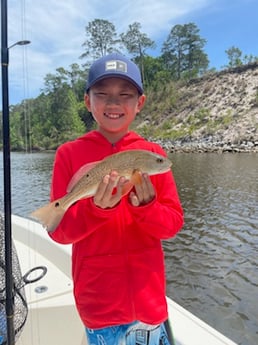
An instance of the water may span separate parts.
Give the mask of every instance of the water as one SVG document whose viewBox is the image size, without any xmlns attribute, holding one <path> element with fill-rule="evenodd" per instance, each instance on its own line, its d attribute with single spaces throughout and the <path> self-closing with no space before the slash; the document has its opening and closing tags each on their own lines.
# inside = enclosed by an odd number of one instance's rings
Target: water
<svg viewBox="0 0 258 345">
<path fill-rule="evenodd" d="M 258 156 L 254 154 L 172 154 L 173 170 L 177 183 L 178 189 L 185 213 L 185 224 L 183 229 L 175 238 L 164 242 L 167 272 L 167 294 L 178 303 L 233 340 L 238 344 L 245 345 L 258 345 L 258 185 L 257 181 L 258 161 Z M 26 154 L 12 153 L 11 157 L 12 167 L 12 205 L 13 213 L 26 217 L 33 210 L 48 201 L 49 189 L 53 159 L 53 153 Z M 3 201 L 2 182 L 0 188 L 0 205 L 2 210 Z"/>
<path fill-rule="evenodd" d="M 239 344 L 252 345 L 258 344 L 258 230 L 258 186 L 257 182 L 258 156 L 249 154 L 236 155 L 198 154 L 182 154 L 172 156 L 174 163 L 174 172 L 185 213 L 185 225 L 181 233 L 174 239 L 164 243 L 167 255 L 168 295 L 199 317 L 234 340 Z"/>
</svg>

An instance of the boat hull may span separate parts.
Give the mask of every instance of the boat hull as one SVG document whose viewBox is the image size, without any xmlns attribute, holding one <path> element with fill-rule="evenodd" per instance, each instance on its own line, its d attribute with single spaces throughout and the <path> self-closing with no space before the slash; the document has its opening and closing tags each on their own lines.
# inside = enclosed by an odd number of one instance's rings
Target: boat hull
<svg viewBox="0 0 258 345">
<path fill-rule="evenodd" d="M 84 328 L 76 309 L 73 294 L 73 287 L 71 273 L 71 245 L 60 245 L 51 240 L 40 224 L 30 220 L 16 216 L 12 216 L 12 228 L 13 236 L 21 267 L 22 273 L 23 274 L 38 266 L 47 268 L 47 274 L 40 280 L 34 283 L 26 285 L 25 290 L 29 309 L 28 316 L 24 329 L 16 344 L 20 345 L 54 345 L 58 344 L 67 345 L 87 345 Z M 169 320 L 172 327 L 176 345 L 238 345 L 180 306 L 169 298 L 167 298 L 169 311 Z M 29 279 L 35 279 L 42 274 L 42 269 L 40 268 L 29 275 Z"/>
</svg>

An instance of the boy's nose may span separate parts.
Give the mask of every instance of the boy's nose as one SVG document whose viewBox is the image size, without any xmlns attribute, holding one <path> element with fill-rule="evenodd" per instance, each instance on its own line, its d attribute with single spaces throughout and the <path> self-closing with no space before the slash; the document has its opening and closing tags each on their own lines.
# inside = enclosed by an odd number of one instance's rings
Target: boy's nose
<svg viewBox="0 0 258 345">
<path fill-rule="evenodd" d="M 119 104 L 120 102 L 118 97 L 114 96 L 111 96 L 107 98 L 107 104 Z"/>
</svg>

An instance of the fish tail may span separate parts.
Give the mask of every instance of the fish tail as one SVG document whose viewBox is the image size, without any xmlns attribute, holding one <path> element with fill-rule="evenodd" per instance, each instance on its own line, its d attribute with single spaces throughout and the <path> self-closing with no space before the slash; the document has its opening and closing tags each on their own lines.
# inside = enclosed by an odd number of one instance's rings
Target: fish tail
<svg viewBox="0 0 258 345">
<path fill-rule="evenodd" d="M 48 232 L 50 232 L 54 231 L 56 227 L 57 227 L 64 215 L 66 210 L 61 207 L 58 199 L 36 210 L 30 214 L 30 216 L 36 219 L 45 227 Z"/>
</svg>

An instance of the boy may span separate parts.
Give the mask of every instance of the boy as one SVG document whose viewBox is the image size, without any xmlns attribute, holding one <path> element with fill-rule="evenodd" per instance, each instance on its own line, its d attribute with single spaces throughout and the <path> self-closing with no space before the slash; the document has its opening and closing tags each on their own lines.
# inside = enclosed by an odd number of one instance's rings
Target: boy
<svg viewBox="0 0 258 345">
<path fill-rule="evenodd" d="M 164 324 L 168 317 L 165 295 L 164 260 L 161 240 L 173 237 L 183 225 L 183 214 L 173 177 L 171 172 L 150 177 L 142 171 L 142 183 L 138 185 L 126 196 L 122 196 L 122 187 L 126 181 L 123 176 L 119 177 L 118 186 L 114 189 L 117 172 L 112 170 L 109 175 L 104 176 L 94 197 L 79 201 L 68 209 L 58 227 L 50 235 L 57 243 L 73 243 L 72 268 L 76 306 L 86 329 L 88 344 L 105 344 L 109 345 L 132 344 L 144 344 L 148 345 L 169 344 Z M 97 129 L 88 133 L 74 141 L 61 145 L 56 154 L 53 172 L 51 192 L 51 201 L 65 195 L 68 183 L 76 171 L 84 164 L 101 160 L 108 155 L 124 150 L 143 149 L 166 155 L 161 147 L 144 139 L 128 129 L 131 123 L 143 107 L 145 102 L 140 72 L 137 66 L 122 55 L 114 53 L 100 58 L 91 66 L 86 87 L 85 100 L 86 107 L 92 114 L 97 123 Z"/>
</svg>

